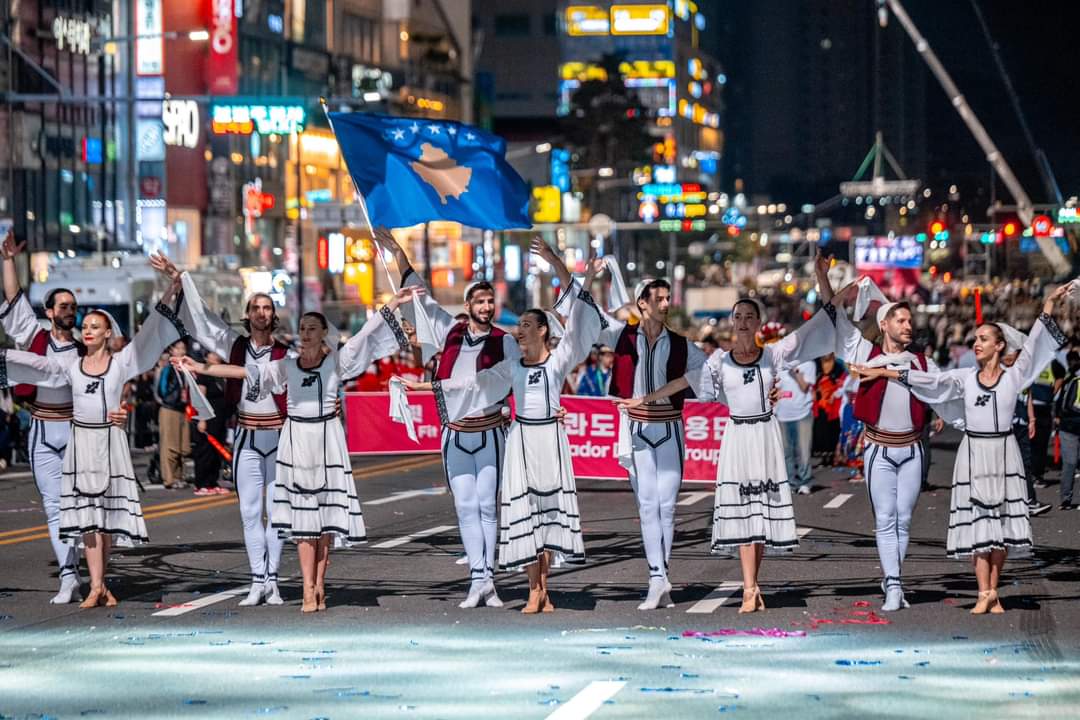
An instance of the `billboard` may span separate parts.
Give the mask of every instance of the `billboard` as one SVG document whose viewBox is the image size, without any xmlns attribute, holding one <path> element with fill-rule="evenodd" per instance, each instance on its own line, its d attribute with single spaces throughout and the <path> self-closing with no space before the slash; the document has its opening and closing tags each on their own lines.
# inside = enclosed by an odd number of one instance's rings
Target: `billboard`
<svg viewBox="0 0 1080 720">
<path fill-rule="evenodd" d="M 857 270 L 908 269 L 921 271 L 924 255 L 924 244 L 914 236 L 858 236 L 854 238 L 855 266 Z"/>
</svg>

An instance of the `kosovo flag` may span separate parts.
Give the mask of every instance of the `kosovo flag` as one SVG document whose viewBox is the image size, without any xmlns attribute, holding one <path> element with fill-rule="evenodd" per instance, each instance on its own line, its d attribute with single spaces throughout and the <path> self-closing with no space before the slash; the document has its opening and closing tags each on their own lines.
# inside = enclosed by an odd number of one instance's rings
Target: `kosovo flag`
<svg viewBox="0 0 1080 720">
<path fill-rule="evenodd" d="M 364 197 L 372 224 L 377 226 L 402 227 L 435 220 L 455 221 L 476 228 L 496 230 L 531 226 L 528 210 L 530 196 L 529 187 L 505 159 L 505 141 L 499 137 L 470 126 L 451 121 L 377 115 L 362 113 L 329 112 L 330 121 L 356 189 Z"/>
</svg>

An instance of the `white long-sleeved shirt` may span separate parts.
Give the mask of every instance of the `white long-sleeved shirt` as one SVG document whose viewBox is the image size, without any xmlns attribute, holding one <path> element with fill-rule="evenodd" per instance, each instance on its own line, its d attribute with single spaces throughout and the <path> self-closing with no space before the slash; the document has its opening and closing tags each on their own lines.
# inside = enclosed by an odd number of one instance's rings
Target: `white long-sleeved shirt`
<svg viewBox="0 0 1080 720">
<path fill-rule="evenodd" d="M 20 289 L 16 296 L 10 303 L 5 301 L 0 307 L 0 323 L 19 351 L 28 351 L 34 339 L 42 329 L 41 325 L 32 308 L 24 291 Z M 67 416 L 72 403 L 72 393 L 68 384 L 59 387 L 39 386 L 36 393 L 34 404 L 48 409 L 54 414 Z M 61 342 L 50 333 L 45 357 L 61 363 L 65 363 L 78 356 L 78 345 L 73 341 Z"/>
<path fill-rule="evenodd" d="M 109 423 L 108 412 L 120 406 L 124 385 L 133 378 L 153 368 L 166 348 L 179 340 L 181 335 L 177 326 L 167 315 L 172 313 L 159 303 L 127 346 L 112 356 L 105 371 L 99 374 L 89 374 L 83 369 L 84 361 L 75 352 L 52 357 L 16 350 L 0 351 L 0 385 L 30 383 L 42 388 L 69 388 L 73 404 L 73 418 L 76 423 L 92 425 Z"/>
</svg>

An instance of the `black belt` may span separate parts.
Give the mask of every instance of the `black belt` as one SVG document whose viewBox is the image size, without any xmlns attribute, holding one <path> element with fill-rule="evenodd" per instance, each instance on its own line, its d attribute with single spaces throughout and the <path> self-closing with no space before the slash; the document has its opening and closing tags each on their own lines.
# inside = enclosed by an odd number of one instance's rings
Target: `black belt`
<svg viewBox="0 0 1080 720">
<path fill-rule="evenodd" d="M 333 413 L 315 417 L 302 417 L 289 415 L 287 420 L 300 423 L 323 423 L 334 419 L 338 417 L 337 413 Z"/>
<path fill-rule="evenodd" d="M 71 420 L 72 424 L 77 427 L 91 429 L 103 429 L 112 427 L 112 422 L 95 423 L 91 423 L 75 420 Z"/>
<path fill-rule="evenodd" d="M 558 419 L 557 417 L 541 418 L 528 418 L 519 415 L 514 419 L 519 423 L 523 425 L 546 425 L 555 423 Z"/>
<path fill-rule="evenodd" d="M 753 424 L 767 422 L 772 419 L 773 416 L 772 411 L 764 414 L 756 416 L 731 416 L 730 421 L 736 424 Z"/>
<path fill-rule="evenodd" d="M 967 430 L 966 433 L 969 437 L 986 439 L 1001 438 L 1007 437 L 1013 435 L 1013 431 L 989 432 L 983 432 Z"/>
</svg>

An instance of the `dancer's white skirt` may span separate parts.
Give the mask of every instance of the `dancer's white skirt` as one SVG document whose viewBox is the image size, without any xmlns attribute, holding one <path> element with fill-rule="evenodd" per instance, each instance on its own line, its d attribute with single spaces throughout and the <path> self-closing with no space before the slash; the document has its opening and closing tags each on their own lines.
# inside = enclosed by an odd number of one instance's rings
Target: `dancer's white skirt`
<svg viewBox="0 0 1080 720">
<path fill-rule="evenodd" d="M 515 421 L 510 427 L 507 438 L 500 499 L 499 564 L 501 569 L 514 569 L 536 562 L 540 551 L 551 550 L 563 563 L 583 563 L 585 558 L 576 487 L 568 441 L 563 426 L 554 420 L 545 424 L 525 424 Z"/>
<path fill-rule="evenodd" d="M 1010 433 L 1003 437 L 982 438 L 965 435 L 959 447 L 954 469 L 947 541 L 948 557 L 961 558 L 997 549 L 1026 550 L 1032 548 L 1032 536 L 1028 512 L 1026 480 L 1022 456 L 1015 437 Z"/>
<path fill-rule="evenodd" d="M 790 552 L 798 546 L 791 493 L 786 472 L 780 424 L 774 417 L 764 422 L 738 424 L 732 421 L 726 425 L 718 460 L 711 547 L 714 554 L 734 554 L 740 545 L 763 544 L 769 552 Z"/>
<path fill-rule="evenodd" d="M 145 543 L 149 540 L 139 497 L 139 489 L 135 476 L 126 435 L 122 429 L 114 426 L 90 427 L 73 424 L 63 461 L 60 506 L 60 539 L 71 544 L 80 544 L 83 534 L 100 532 L 112 536 L 115 545 L 122 546 Z"/>
<path fill-rule="evenodd" d="M 276 458 L 276 477 L 271 517 L 272 525 L 282 539 L 303 540 L 317 539 L 324 534 L 333 536 L 335 546 L 345 546 L 366 541 L 366 532 L 360 503 L 355 486 L 343 427 L 339 419 L 335 417 L 316 422 L 299 422 L 291 418 L 287 419 L 282 428 Z"/>
</svg>

